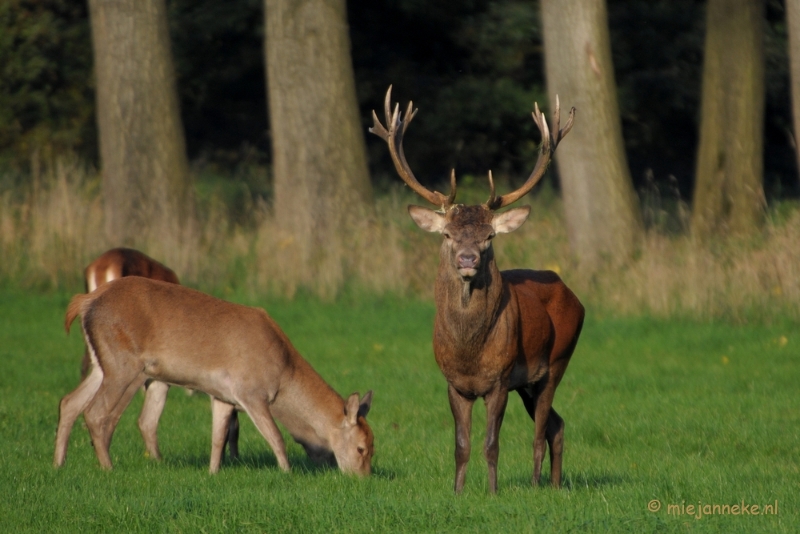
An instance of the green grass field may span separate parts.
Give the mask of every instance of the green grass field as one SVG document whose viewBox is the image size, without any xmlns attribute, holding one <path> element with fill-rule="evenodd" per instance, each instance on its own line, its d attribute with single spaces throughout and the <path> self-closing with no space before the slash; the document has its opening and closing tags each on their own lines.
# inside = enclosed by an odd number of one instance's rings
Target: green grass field
<svg viewBox="0 0 800 534">
<path fill-rule="evenodd" d="M 512 395 L 502 430 L 498 495 L 488 495 L 482 448 L 484 411 L 478 402 L 473 426 L 473 453 L 463 495 L 453 495 L 453 424 L 446 397 L 446 384 L 433 359 L 430 339 L 434 309 L 430 302 L 378 298 L 352 299 L 333 304 L 304 300 L 262 303 L 315 368 L 341 394 L 372 389 L 376 393 L 368 419 L 376 437 L 372 477 L 360 481 L 308 463 L 301 448 L 288 439 L 292 474 L 280 473 L 266 443 L 246 417 L 242 415 L 241 460 L 224 464 L 219 475 L 209 476 L 210 412 L 208 397 L 173 388 L 159 429 L 163 462 L 147 460 L 135 421 L 143 398 L 138 394 L 117 428 L 111 450 L 115 470 L 100 470 L 81 420 L 74 427 L 66 466 L 56 471 L 51 465 L 59 399 L 77 385 L 83 344 L 77 327 L 66 337 L 62 324 L 68 295 L 30 295 L 3 289 L 0 298 L 0 468 L 0 531 L 5 532 L 513 532 L 687 532 L 800 532 L 800 330 L 792 323 L 761 325 L 700 324 L 675 320 L 600 318 L 590 312 L 580 342 L 554 403 L 566 422 L 563 490 L 531 486 L 533 426 L 516 395 Z M 768 503 L 775 513 L 763 514 Z"/>
</svg>

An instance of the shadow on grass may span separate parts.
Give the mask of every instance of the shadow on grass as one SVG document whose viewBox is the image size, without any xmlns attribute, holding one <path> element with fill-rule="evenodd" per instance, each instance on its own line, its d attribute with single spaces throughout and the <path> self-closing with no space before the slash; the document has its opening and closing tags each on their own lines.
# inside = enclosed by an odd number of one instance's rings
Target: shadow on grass
<svg viewBox="0 0 800 534">
<path fill-rule="evenodd" d="M 564 474 L 562 478 L 562 490 L 572 491 L 576 489 L 587 488 L 604 488 L 617 486 L 626 482 L 625 477 L 610 473 L 578 473 L 574 474 Z M 535 486 L 532 483 L 531 476 L 521 474 L 513 477 L 510 481 L 511 487 L 520 488 L 530 488 Z M 537 488 L 554 488 L 551 483 L 549 472 L 543 472 Z"/>
<path fill-rule="evenodd" d="M 274 455 L 270 450 L 254 454 L 240 454 L 238 459 L 232 460 L 226 455 L 219 470 L 244 469 L 258 470 L 263 469 L 279 469 Z M 319 475 L 326 472 L 338 472 L 338 467 L 334 465 L 319 464 L 314 462 L 304 455 L 295 455 L 289 454 L 289 462 L 293 472 L 305 475 Z M 189 467 L 208 470 L 210 459 L 208 455 L 193 455 L 162 459 L 164 465 L 172 467 Z M 373 467 L 371 476 L 388 480 L 395 480 L 398 475 L 394 470 L 378 467 Z"/>
</svg>

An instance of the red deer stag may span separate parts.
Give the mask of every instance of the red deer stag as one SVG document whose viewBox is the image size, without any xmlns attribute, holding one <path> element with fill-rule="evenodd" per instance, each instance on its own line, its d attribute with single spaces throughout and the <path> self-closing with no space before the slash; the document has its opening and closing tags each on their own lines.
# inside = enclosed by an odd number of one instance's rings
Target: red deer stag
<svg viewBox="0 0 800 534">
<path fill-rule="evenodd" d="M 212 397 L 212 445 L 209 472 L 218 472 L 229 419 L 236 409 L 244 410 L 272 448 L 280 468 L 288 472 L 290 468 L 282 436 L 275 422 L 276 418 L 304 448 L 312 460 L 335 463 L 343 472 L 364 475 L 370 474 L 373 451 L 373 436 L 365 417 L 371 405 L 372 391 L 361 398 L 355 392 L 345 401 L 321 378 L 296 350 L 278 326 L 263 310 L 229 303 L 182 286 L 138 277 L 125 277 L 87 294 L 75 295 L 68 306 L 65 319 L 67 331 L 78 314 L 93 364 L 90 375 L 73 391 L 61 399 L 53 465 L 62 466 L 65 460 L 70 431 L 77 417 L 83 412 L 101 467 L 112 469 L 109 450 L 112 434 L 121 416 L 137 389 L 150 379 L 203 391 Z"/>
<path fill-rule="evenodd" d="M 408 206 L 410 216 L 422 230 L 444 234 L 435 286 L 436 311 L 433 339 L 435 358 L 448 383 L 449 402 L 455 421 L 455 492 L 463 489 L 470 452 L 471 417 L 474 400 L 483 396 L 487 411 L 487 431 L 483 451 L 488 463 L 489 489 L 494 494 L 497 489 L 497 465 L 499 453 L 499 434 L 510 390 L 518 391 L 528 413 L 535 423 L 533 485 L 539 484 L 546 440 L 550 450 L 551 479 L 554 486 L 560 486 L 562 461 L 564 421 L 552 407 L 555 390 L 562 378 L 578 340 L 584 317 L 584 307 L 555 273 L 548 271 L 518 270 L 498 271 L 491 242 L 496 234 L 513 232 L 528 218 L 530 207 L 520 207 L 500 213 L 495 211 L 513 203 L 529 192 L 544 174 L 554 150 L 573 125 L 574 107 L 564 128 L 559 131 L 559 108 L 557 99 L 554 115 L 555 127 L 551 137 L 546 120 L 536 105 L 533 117 L 543 137 L 539 158 L 532 173 L 523 186 L 511 193 L 496 197 L 492 176 L 489 172 L 490 197 L 485 204 L 468 206 L 454 203 L 456 194 L 455 171 L 451 172 L 451 191 L 449 196 L 423 187 L 414 176 L 405 158 L 402 145 L 403 137 L 416 112 L 410 101 L 405 115 L 401 115 L 397 104 L 392 112 L 390 86 L 384 104 L 387 127 L 383 126 L 373 111 L 374 126 L 369 130 L 386 141 L 397 172 L 409 187 L 440 210 L 435 211 L 415 205 Z"/>
<path fill-rule="evenodd" d="M 180 283 L 176 274 L 169 268 L 138 250 L 127 248 L 114 248 L 103 253 L 85 268 L 84 273 L 86 292 L 91 292 L 104 284 L 126 276 L 138 276 L 176 284 Z M 145 399 L 138 423 L 149 456 L 157 460 L 161 459 L 157 436 L 158 423 L 167 399 L 169 385 L 163 382 L 147 381 L 145 385 Z M 238 457 L 238 445 L 239 427 L 238 416 L 235 411 L 231 418 L 225 445 L 229 445 L 230 456 L 233 460 Z M 81 365 L 81 380 L 85 379 L 91 367 L 91 360 L 87 347 Z"/>
</svg>

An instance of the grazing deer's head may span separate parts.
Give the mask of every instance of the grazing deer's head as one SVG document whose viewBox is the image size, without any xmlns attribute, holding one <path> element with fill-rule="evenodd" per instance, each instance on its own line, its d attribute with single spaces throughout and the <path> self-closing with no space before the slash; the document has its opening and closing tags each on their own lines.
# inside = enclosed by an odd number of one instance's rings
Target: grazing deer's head
<svg viewBox="0 0 800 534">
<path fill-rule="evenodd" d="M 530 207 L 517 208 L 499 213 L 495 211 L 515 202 L 530 191 L 542 177 L 560 140 L 568 133 L 573 124 L 575 108 L 571 109 L 567 124 L 560 129 L 560 110 L 557 96 L 554 114 L 555 129 L 552 136 L 546 120 L 535 103 L 533 118 L 542 135 L 542 143 L 538 160 L 532 173 L 523 185 L 516 191 L 497 197 L 491 172 L 489 172 L 490 198 L 483 204 L 469 206 L 455 203 L 456 189 L 455 171 L 450 172 L 451 193 L 447 196 L 437 191 L 431 191 L 420 184 L 413 174 L 405 158 L 402 143 L 404 134 L 417 112 L 410 101 L 404 115 L 400 114 L 398 104 L 391 110 L 391 85 L 386 93 L 384 108 L 387 128 L 382 125 L 373 110 L 374 125 L 369 131 L 387 142 L 393 162 L 399 175 L 409 187 L 426 200 L 438 207 L 436 211 L 418 206 L 409 205 L 409 215 L 422 230 L 443 234 L 442 259 L 465 282 L 469 282 L 482 274 L 492 259 L 491 241 L 496 234 L 514 231 L 522 225 L 530 213 Z"/>
<path fill-rule="evenodd" d="M 364 476 L 370 475 L 371 469 L 371 459 L 374 453 L 373 436 L 371 429 L 367 424 L 365 418 L 371 406 L 372 398 L 372 391 L 368 391 L 359 401 L 359 393 L 352 393 L 346 401 L 344 409 L 345 415 L 341 428 L 336 432 L 331 444 L 335 460 L 342 472 Z"/>
</svg>

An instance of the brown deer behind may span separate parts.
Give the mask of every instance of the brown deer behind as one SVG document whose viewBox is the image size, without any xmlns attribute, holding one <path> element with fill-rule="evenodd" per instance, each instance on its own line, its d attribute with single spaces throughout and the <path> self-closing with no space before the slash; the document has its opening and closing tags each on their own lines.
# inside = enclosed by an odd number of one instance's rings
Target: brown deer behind
<svg viewBox="0 0 800 534">
<path fill-rule="evenodd" d="M 510 391 L 517 391 L 535 424 L 533 485 L 539 483 L 546 443 L 550 448 L 551 482 L 557 487 L 561 482 L 564 422 L 552 407 L 555 391 L 563 376 L 578 340 L 584 319 L 584 307 L 555 273 L 548 271 L 520 270 L 500 271 L 495 262 L 492 240 L 496 235 L 516 230 L 528 218 L 530 207 L 516 208 L 498 214 L 496 210 L 509 205 L 528 193 L 544 174 L 556 146 L 572 127 L 574 107 L 564 128 L 560 129 L 559 105 L 557 100 L 552 138 L 544 117 L 536 105 L 533 117 L 543 136 L 539 159 L 531 175 L 520 189 L 499 197 L 495 196 L 494 183 L 489 172 L 490 196 L 485 204 L 471 206 L 454 203 L 456 194 L 455 173 L 451 173 L 451 193 L 447 196 L 423 187 L 414 176 L 405 159 L 402 147 L 403 134 L 416 113 L 411 102 L 402 117 L 397 106 L 391 111 L 391 86 L 384 103 L 387 128 L 383 126 L 373 112 L 374 126 L 369 130 L 385 140 L 399 175 L 418 194 L 440 209 L 436 211 L 418 206 L 409 206 L 409 214 L 421 229 L 442 234 L 444 238 L 440 251 L 440 263 L 435 285 L 436 313 L 433 340 L 435 358 L 448 383 L 448 395 L 455 422 L 455 491 L 460 492 L 463 488 L 470 451 L 471 418 L 474 401 L 480 396 L 484 399 L 487 411 L 487 431 L 483 450 L 488 463 L 489 489 L 494 494 L 497 489 L 497 465 L 499 454 L 499 433 Z"/>
</svg>

